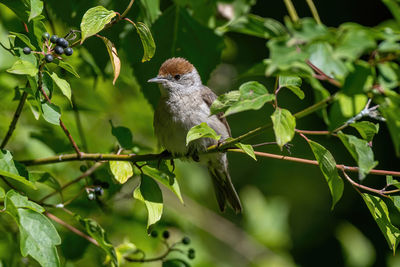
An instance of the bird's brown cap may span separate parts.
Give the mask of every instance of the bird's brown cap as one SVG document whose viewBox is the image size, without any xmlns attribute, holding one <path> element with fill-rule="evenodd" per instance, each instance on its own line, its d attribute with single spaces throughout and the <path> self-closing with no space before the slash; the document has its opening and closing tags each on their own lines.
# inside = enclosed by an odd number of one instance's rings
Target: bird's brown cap
<svg viewBox="0 0 400 267">
<path fill-rule="evenodd" d="M 172 76 L 173 77 L 178 74 L 180 75 L 191 72 L 194 68 L 194 67 L 190 62 L 183 58 L 178 57 L 176 58 L 171 58 L 165 61 L 160 68 L 158 75 L 159 76 L 167 76 L 168 74 Z"/>
</svg>

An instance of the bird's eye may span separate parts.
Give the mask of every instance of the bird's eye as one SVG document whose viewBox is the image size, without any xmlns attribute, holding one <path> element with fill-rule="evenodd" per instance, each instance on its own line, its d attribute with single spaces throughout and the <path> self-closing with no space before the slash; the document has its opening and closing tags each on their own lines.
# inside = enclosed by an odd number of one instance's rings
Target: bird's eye
<svg viewBox="0 0 400 267">
<path fill-rule="evenodd" d="M 178 81 L 179 79 L 180 81 L 181 76 L 178 74 L 174 76 L 174 79 Z"/>
</svg>

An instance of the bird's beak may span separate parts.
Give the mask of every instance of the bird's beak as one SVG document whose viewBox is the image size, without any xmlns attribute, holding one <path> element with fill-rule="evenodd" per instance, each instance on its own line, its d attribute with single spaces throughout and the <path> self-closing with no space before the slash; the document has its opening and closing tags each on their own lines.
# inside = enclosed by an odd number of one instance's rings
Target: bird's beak
<svg viewBox="0 0 400 267">
<path fill-rule="evenodd" d="M 165 78 L 158 76 L 154 78 L 148 80 L 148 82 L 153 83 L 160 83 L 166 80 Z"/>
</svg>

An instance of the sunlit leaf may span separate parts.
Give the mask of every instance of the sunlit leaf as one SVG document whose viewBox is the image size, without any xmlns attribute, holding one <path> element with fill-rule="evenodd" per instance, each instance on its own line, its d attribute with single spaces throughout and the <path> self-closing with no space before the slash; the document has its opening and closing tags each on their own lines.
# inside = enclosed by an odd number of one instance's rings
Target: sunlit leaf
<svg viewBox="0 0 400 267">
<path fill-rule="evenodd" d="M 48 122 L 55 125 L 59 125 L 59 121 L 61 116 L 60 109 L 58 106 L 52 103 L 51 103 L 46 102 L 41 105 L 41 109 L 43 116 L 44 119 Z"/>
<path fill-rule="evenodd" d="M 29 37 L 24 34 L 15 32 L 10 32 L 11 35 L 15 35 L 17 37 L 22 41 L 30 48 L 33 50 L 35 49 L 35 46 L 31 44 L 31 42 L 29 38 Z"/>
<path fill-rule="evenodd" d="M 375 124 L 371 122 L 367 121 L 360 121 L 362 122 L 358 122 L 350 124 L 350 126 L 354 128 L 358 131 L 362 138 L 368 142 L 371 142 L 374 136 L 378 133 L 379 129 L 379 123 Z"/>
<path fill-rule="evenodd" d="M 154 56 L 156 47 L 153 37 L 150 30 L 147 25 L 141 22 L 137 22 L 134 26 L 136 27 L 137 33 L 138 33 L 142 43 L 144 52 L 142 60 L 142 62 L 148 61 Z"/>
<path fill-rule="evenodd" d="M 62 60 L 58 60 L 56 63 L 57 65 L 67 71 L 72 74 L 77 78 L 80 78 L 79 74 L 78 74 L 73 66 L 66 62 Z"/>
<path fill-rule="evenodd" d="M 339 130 L 338 136 L 352 156 L 357 162 L 359 169 L 360 169 L 359 176 L 360 179 L 364 179 L 366 175 L 371 170 L 379 163 L 374 160 L 374 156 L 373 152 L 371 148 L 366 140 L 360 139 L 354 136 L 344 134 Z"/>
<path fill-rule="evenodd" d="M 0 150 L 0 175 L 13 179 L 26 185 L 34 189 L 36 189 L 35 185 L 27 179 L 29 175 L 27 171 L 23 165 L 19 164 L 13 160 L 13 158 L 10 152 L 6 150 Z"/>
<path fill-rule="evenodd" d="M 292 76 L 281 76 L 283 75 L 279 76 L 279 87 L 282 88 L 284 87 L 289 89 L 301 99 L 304 99 L 305 96 L 303 91 L 300 89 L 302 82 L 301 78 L 300 77 Z"/>
<path fill-rule="evenodd" d="M 148 211 L 148 218 L 147 227 L 148 229 L 154 224 L 160 220 L 162 215 L 163 209 L 163 200 L 162 193 L 157 183 L 152 179 L 145 175 L 142 175 L 140 185 L 134 190 L 133 197 L 141 201 L 145 204 Z"/>
<path fill-rule="evenodd" d="M 211 138 L 217 140 L 218 140 L 222 137 L 216 133 L 215 130 L 210 127 L 209 127 L 207 123 L 204 122 L 200 124 L 195 126 L 194 126 L 188 131 L 186 139 L 186 145 L 187 145 L 191 142 L 201 138 Z"/>
<path fill-rule="evenodd" d="M 113 84 L 115 84 L 116 81 L 120 73 L 121 66 L 121 62 L 118 56 L 118 54 L 115 46 L 110 40 L 105 37 L 102 36 L 101 38 L 104 42 L 105 44 L 111 61 L 114 74 Z"/>
<path fill-rule="evenodd" d="M 239 148 L 243 151 L 249 156 L 255 160 L 257 160 L 256 156 L 254 152 L 254 150 L 252 146 L 253 145 L 238 143 L 236 143 L 235 146 Z"/>
<path fill-rule="evenodd" d="M 71 89 L 70 85 L 67 81 L 63 79 L 58 77 L 58 75 L 54 72 L 50 75 L 54 82 L 57 86 L 68 99 L 69 100 L 71 101 Z"/>
<path fill-rule="evenodd" d="M 4 199 L 5 197 L 5 191 L 1 186 L 0 188 L 0 199 Z"/>
<path fill-rule="evenodd" d="M 378 197 L 370 195 L 366 193 L 362 193 L 363 200 L 364 200 L 372 216 L 378 225 L 380 229 L 388 243 L 390 248 L 395 251 L 400 239 L 400 230 L 392 224 L 389 215 L 388 209 L 384 201 Z"/>
<path fill-rule="evenodd" d="M 81 39 L 81 44 L 83 43 L 85 39 L 100 32 L 116 15 L 115 11 L 109 10 L 108 10 L 102 6 L 98 6 L 91 8 L 86 11 L 86 12 L 83 16 L 80 27 L 82 36 Z"/>
<path fill-rule="evenodd" d="M 115 178 L 119 183 L 124 184 L 129 178 L 133 176 L 133 169 L 131 163 L 126 161 L 109 161 L 110 169 Z"/>
<path fill-rule="evenodd" d="M 280 108 L 277 108 L 271 116 L 272 121 L 273 123 L 273 127 L 277 144 L 282 148 L 285 144 L 289 142 L 293 139 L 295 132 L 296 120 L 294 116 L 288 110 Z"/>
<path fill-rule="evenodd" d="M 31 62 L 18 59 L 12 66 L 11 68 L 6 71 L 13 74 L 24 75 L 35 76 L 38 72 L 38 68 L 31 63 Z"/>
<path fill-rule="evenodd" d="M 43 2 L 40 0 L 30 0 L 30 8 L 31 8 L 29 17 L 28 21 L 29 21 L 38 16 L 42 13 L 43 9 Z"/>
<path fill-rule="evenodd" d="M 307 140 L 313 152 L 315 157 L 319 164 L 319 166 L 328 184 L 332 197 L 332 210 L 335 205 L 340 199 L 343 193 L 344 186 L 343 181 L 338 174 L 336 166 L 336 162 L 331 153 L 325 148 L 319 144 L 311 140 Z"/>
<path fill-rule="evenodd" d="M 10 203 L 10 201 L 14 207 L 15 205 L 15 208 L 27 208 L 39 213 L 42 213 L 46 210 L 41 206 L 32 201 L 28 200 L 28 198 L 18 193 L 13 190 L 11 190 L 7 192 L 5 200 L 5 206 L 7 210 L 7 205 L 11 204 Z"/>
</svg>

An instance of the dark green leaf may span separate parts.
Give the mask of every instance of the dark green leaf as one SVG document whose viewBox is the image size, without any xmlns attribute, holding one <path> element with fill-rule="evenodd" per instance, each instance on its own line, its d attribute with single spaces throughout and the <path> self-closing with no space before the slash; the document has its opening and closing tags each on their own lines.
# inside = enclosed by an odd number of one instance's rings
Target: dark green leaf
<svg viewBox="0 0 400 267">
<path fill-rule="evenodd" d="M 294 116 L 288 110 L 280 108 L 277 108 L 271 116 L 272 121 L 273 123 L 273 127 L 277 144 L 282 148 L 285 144 L 289 142 L 293 139 L 295 132 L 296 120 Z"/>
<path fill-rule="evenodd" d="M 388 210 L 386 205 L 384 201 L 378 197 L 363 193 L 362 196 L 368 208 L 374 219 L 377 223 L 380 229 L 383 234 L 389 245 L 390 249 L 395 250 L 399 242 L 400 234 L 400 230 L 392 224 L 390 219 Z"/>
<path fill-rule="evenodd" d="M 112 128 L 112 135 L 117 138 L 118 141 L 121 147 L 125 149 L 131 149 L 134 145 L 132 139 L 133 141 L 133 137 L 131 132 L 130 129 L 125 127 L 121 126 L 114 127 L 111 120 L 110 119 L 110 123 Z"/>
<path fill-rule="evenodd" d="M 4 199 L 5 197 L 5 191 L 1 186 L 0 188 L 0 199 Z"/>
<path fill-rule="evenodd" d="M 73 66 L 66 62 L 62 60 L 58 60 L 56 63 L 57 65 L 67 71 L 72 74 L 77 78 L 80 78 L 79 74 L 76 71 Z"/>
<path fill-rule="evenodd" d="M 142 62 L 148 61 L 153 57 L 155 53 L 156 47 L 153 37 L 150 30 L 147 25 L 141 22 L 136 22 L 135 25 L 138 34 L 141 40 L 143 47 L 144 52 L 142 60 Z"/>
<path fill-rule="evenodd" d="M 224 112 L 230 107 L 236 103 L 240 100 L 240 91 L 236 90 L 234 90 L 221 95 L 213 102 L 210 108 L 212 114 L 217 114 L 221 112 Z"/>
<path fill-rule="evenodd" d="M 339 130 L 338 136 L 352 156 L 357 162 L 359 169 L 360 169 L 359 176 L 360 179 L 364 179 L 366 175 L 371 170 L 379 163 L 374 160 L 374 156 L 373 152 L 371 148 L 366 140 L 360 139 L 354 136 L 344 134 Z"/>
<path fill-rule="evenodd" d="M 183 200 L 181 194 L 179 185 L 177 180 L 175 177 L 174 173 L 170 172 L 168 168 L 165 163 L 164 161 L 157 166 L 151 167 L 153 166 L 146 165 L 142 167 L 142 170 L 144 174 L 154 179 L 159 182 L 165 186 L 170 190 L 177 196 L 181 203 L 183 203 Z"/>
<path fill-rule="evenodd" d="M 70 85 L 67 81 L 63 79 L 58 77 L 58 75 L 54 72 L 50 75 L 54 82 L 57 86 L 68 99 L 70 102 L 71 100 L 71 89 Z"/>
<path fill-rule="evenodd" d="M 162 193 L 157 183 L 152 179 L 145 175 L 142 175 L 140 185 L 134 190 L 133 197 L 141 201 L 145 204 L 148 211 L 148 218 L 147 227 L 148 229 L 154 224 L 159 221 L 162 215 L 163 209 L 163 200 Z"/>
<path fill-rule="evenodd" d="M 283 25 L 278 21 L 274 19 L 270 18 L 265 18 L 252 14 L 247 14 L 231 21 L 227 24 L 218 28 L 219 31 L 224 32 L 236 32 L 254 36 L 267 39 L 280 36 L 286 34 L 286 31 Z"/>
<path fill-rule="evenodd" d="M 358 122 L 350 124 L 350 126 L 355 128 L 359 133 L 363 139 L 364 139 L 368 142 L 371 142 L 375 134 L 377 134 L 379 130 L 379 123 L 375 124 L 371 122 L 367 121 L 360 121 L 362 122 Z"/>
<path fill-rule="evenodd" d="M 13 1 L 7 0 L 0 0 L 0 3 L 2 3 L 12 10 L 20 19 L 26 22 L 28 21 L 30 15 L 31 9 L 30 0 L 11 0 Z"/>
<path fill-rule="evenodd" d="M 45 92 L 48 96 L 51 96 L 53 93 L 53 80 L 49 73 L 48 72 L 44 72 L 42 76 L 42 85 Z M 33 92 L 32 95 L 34 95 Z"/>
<path fill-rule="evenodd" d="M 238 143 L 236 143 L 235 146 L 239 148 L 252 158 L 255 160 L 257 160 L 256 156 L 254 152 L 254 150 L 252 146 L 253 145 Z"/>
<path fill-rule="evenodd" d="M 319 166 L 328 184 L 332 197 L 332 210 L 335 205 L 340 199 L 343 193 L 344 186 L 343 181 L 338 174 L 335 160 L 330 152 L 325 148 L 319 144 L 311 140 L 307 140 L 313 152 L 315 157 L 319 164 Z"/>
<path fill-rule="evenodd" d="M 305 96 L 303 91 L 300 89 L 302 82 L 301 78 L 294 76 L 279 76 L 279 87 L 281 88 L 285 87 L 289 89 L 301 99 L 304 99 Z"/>
<path fill-rule="evenodd" d="M 170 259 L 162 262 L 162 267 L 190 267 L 190 264 L 189 264 L 185 261 L 181 259 Z"/>
<path fill-rule="evenodd" d="M 354 65 L 354 70 L 353 70 L 346 76 L 342 89 L 343 92 L 348 95 L 352 95 L 364 93 L 364 90 L 371 87 L 371 84 L 369 84 L 373 81 L 368 79 L 369 78 L 371 74 L 371 70 L 369 65 L 365 62 L 359 61 L 358 63 Z"/>
<path fill-rule="evenodd" d="M 217 140 L 218 140 L 222 137 L 216 133 L 215 130 L 210 127 L 209 127 L 207 123 L 204 122 L 200 124 L 192 127 L 188 132 L 186 138 L 186 145 L 187 145 L 192 141 L 202 138 L 211 138 Z"/>
<path fill-rule="evenodd" d="M 11 35 L 15 35 L 17 37 L 30 48 L 33 50 L 35 49 L 35 46 L 31 44 L 29 37 L 24 34 L 15 32 L 10 32 Z"/>
<path fill-rule="evenodd" d="M 111 259 L 111 266 L 115 267 L 118 266 L 118 262 L 115 250 L 111 243 L 108 241 L 105 230 L 99 225 L 96 221 L 89 218 L 82 218 L 78 215 L 75 215 L 75 217 L 83 226 L 88 234 L 97 241 L 99 245 L 106 253 Z"/>
<path fill-rule="evenodd" d="M 46 102 L 41 105 L 41 109 L 43 116 L 43 118 L 48 122 L 57 125 L 59 125 L 60 115 L 61 117 L 60 109 L 58 106 L 52 103 L 50 104 L 47 102 Z"/>
<path fill-rule="evenodd" d="M 392 93 L 394 94 L 390 97 L 385 98 L 385 102 L 380 105 L 379 110 L 382 114 L 383 116 L 386 120 L 386 124 L 389 130 L 394 146 L 395 151 L 397 156 L 400 157 L 400 119 L 399 115 L 400 105 L 400 97 L 395 95 L 397 93 Z M 398 98 L 398 100 L 395 99 Z"/>
<path fill-rule="evenodd" d="M 35 182 L 39 182 L 45 184 L 50 187 L 58 191 L 61 189 L 61 186 L 57 179 L 48 172 L 38 171 L 31 171 L 30 174 L 30 179 Z"/>
<path fill-rule="evenodd" d="M 144 12 L 145 12 L 149 22 L 152 24 L 161 14 L 160 7 L 160 0 L 142 0 L 141 3 L 144 7 Z"/>
<path fill-rule="evenodd" d="M 119 183 L 124 184 L 127 180 L 133 176 L 133 169 L 131 163 L 127 161 L 109 161 L 110 169 L 115 178 Z"/>
<path fill-rule="evenodd" d="M 25 168 L 20 164 L 19 163 L 14 161 L 12 156 L 10 152 L 5 150 L 0 150 L 0 175 L 2 175 L 11 178 L 24 184 L 34 189 L 36 189 L 35 185 L 28 180 L 29 175 Z"/>
<path fill-rule="evenodd" d="M 8 68 L 7 72 L 20 75 L 28 75 L 33 77 L 34 76 L 38 73 L 38 71 L 37 67 L 32 64 L 31 62 L 19 59 L 18 60 L 14 62 L 13 66 L 9 69 Z"/>
<path fill-rule="evenodd" d="M 100 32 L 116 15 L 115 11 L 109 10 L 108 10 L 102 6 L 98 6 L 91 8 L 86 11 L 86 12 L 83 16 L 80 27 L 82 36 L 81 39 L 81 44 L 83 43 L 85 39 Z"/>
</svg>

